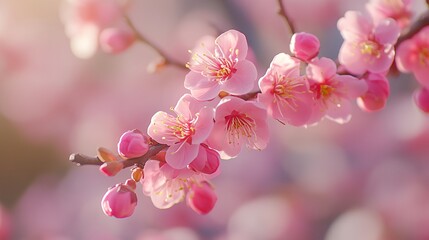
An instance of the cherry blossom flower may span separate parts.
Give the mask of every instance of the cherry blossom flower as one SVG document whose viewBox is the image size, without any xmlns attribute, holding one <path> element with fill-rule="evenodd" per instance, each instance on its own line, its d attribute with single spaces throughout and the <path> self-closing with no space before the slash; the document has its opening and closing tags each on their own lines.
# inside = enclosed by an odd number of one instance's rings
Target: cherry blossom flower
<svg viewBox="0 0 429 240">
<path fill-rule="evenodd" d="M 302 32 L 300 33 L 296 33 L 292 36 L 290 44 L 290 50 L 294 55 L 296 57 L 306 62 L 310 61 L 312 59 L 318 55 L 320 47 L 320 42 L 318 38 L 312 34 Z"/>
<path fill-rule="evenodd" d="M 269 68 L 266 73 L 259 81 L 259 86 L 261 90 L 261 94 L 258 95 L 258 101 L 264 104 L 267 108 L 268 115 L 282 122 L 297 126 L 300 126 L 306 124 L 311 115 L 312 96 L 308 90 L 305 78 L 300 75 L 300 68 L 301 62 L 297 59 L 291 57 L 285 53 L 281 53 L 276 55 L 271 63 Z"/>
<path fill-rule="evenodd" d="M 205 37 L 200 46 L 192 51 L 192 60 L 186 65 L 191 71 L 185 76 L 185 87 L 191 91 L 192 96 L 199 100 L 209 100 L 215 98 L 220 91 L 225 91 L 234 95 L 244 94 L 252 90 L 257 76 L 257 72 L 253 63 L 246 59 L 248 48 L 245 35 L 235 30 L 229 30 L 214 40 L 210 37 Z"/>
<path fill-rule="evenodd" d="M 124 184 L 118 184 L 114 187 L 108 190 L 104 196 L 101 203 L 103 211 L 106 215 L 111 216 L 118 218 L 123 218 L 128 217 L 132 215 L 137 204 L 137 196 L 135 192 L 134 193 L 135 187 L 135 182 L 131 180 Z M 130 183 L 134 182 L 134 184 Z"/>
<path fill-rule="evenodd" d="M 390 93 L 390 88 L 388 80 L 384 75 L 371 73 L 366 76 L 362 79 L 367 83 L 368 89 L 363 95 L 359 97 L 357 102 L 359 107 L 363 110 L 370 112 L 375 111 L 382 109 L 385 105 Z"/>
<path fill-rule="evenodd" d="M 421 88 L 421 89 L 416 90 L 413 96 L 414 96 L 414 100 L 416 104 L 423 112 L 428 113 L 429 113 L 429 89 L 425 88 Z"/>
<path fill-rule="evenodd" d="M 214 150 L 209 148 L 206 144 L 200 144 L 200 149 L 199 149 L 197 157 L 189 164 L 189 168 L 194 171 L 206 174 L 211 174 L 215 173 L 218 169 L 220 164 L 220 157 L 218 153 Z"/>
<path fill-rule="evenodd" d="M 325 116 L 329 119 L 341 124 L 348 122 L 351 118 L 351 109 L 350 100 L 353 100 L 365 93 L 367 86 L 365 82 L 349 75 L 336 75 L 336 65 L 331 59 L 325 58 L 316 59 L 307 66 L 307 75 L 310 86 L 310 90 L 313 94 L 314 108 L 310 119 L 309 124 L 315 123 Z"/>
<path fill-rule="evenodd" d="M 196 212 L 200 214 L 206 214 L 210 212 L 214 207 L 216 203 L 217 199 L 217 195 L 216 194 L 213 190 L 213 188 L 208 182 L 204 181 L 196 184 L 192 184 L 186 198 L 187 205 Z"/>
<path fill-rule="evenodd" d="M 118 152 L 122 157 L 127 158 L 134 158 L 139 157 L 143 155 L 147 152 L 149 148 L 148 141 L 149 141 L 148 137 L 144 136 L 139 130 L 135 129 L 134 130 L 128 131 L 123 134 L 120 138 L 119 142 L 118 143 Z"/>
<path fill-rule="evenodd" d="M 174 168 L 179 169 L 185 168 L 190 163 L 197 157 L 200 148 L 200 144 L 206 140 L 210 133 L 214 124 L 213 120 L 214 114 L 213 108 L 204 105 L 205 103 L 198 101 L 188 94 L 184 94 L 181 98 L 173 110 L 177 116 L 170 115 L 165 112 L 159 111 L 152 117 L 151 122 L 148 128 L 148 135 L 156 141 L 160 143 L 169 145 L 165 158 L 167 163 Z"/>
<path fill-rule="evenodd" d="M 380 22 L 387 18 L 394 19 L 398 24 L 401 29 L 408 27 L 410 23 L 412 15 L 411 8 L 411 4 L 412 0 L 371 0 L 366 4 L 366 8 L 376 23 Z"/>
<path fill-rule="evenodd" d="M 414 75 L 417 81 L 425 87 L 429 89 L 429 30 L 429 26 L 426 26 L 411 38 L 404 41 L 400 44 L 397 50 L 396 61 L 397 66 L 400 71 L 405 72 L 412 72 Z"/>
<path fill-rule="evenodd" d="M 129 0 L 67 0 L 64 5 L 61 14 L 61 16 L 65 25 L 65 29 L 66 33 L 70 39 L 71 50 L 77 57 L 84 58 L 89 58 L 94 54 L 97 48 L 99 35 L 101 30 L 118 20 L 122 15 L 128 5 Z"/>
<path fill-rule="evenodd" d="M 257 102 L 251 101 L 246 101 L 240 98 L 234 97 L 226 97 L 221 100 L 216 109 L 215 116 L 215 124 L 211 133 L 207 141 L 209 146 L 219 151 L 222 158 L 226 159 L 236 157 L 240 152 L 243 145 L 247 145 L 250 149 L 261 150 L 266 147 L 269 140 L 269 133 L 267 121 L 267 113 L 264 107 Z"/>
<path fill-rule="evenodd" d="M 340 63 L 350 72 L 354 74 L 362 74 L 367 71 L 375 73 L 383 73 L 388 70 L 392 63 L 395 55 L 394 46 L 399 36 L 399 28 L 395 21 L 391 19 L 385 19 L 374 25 L 369 18 L 365 17 L 362 13 L 354 11 L 348 11 L 343 18 L 339 19 L 337 26 L 344 40 L 344 42 L 340 49 L 338 58 Z"/>
</svg>

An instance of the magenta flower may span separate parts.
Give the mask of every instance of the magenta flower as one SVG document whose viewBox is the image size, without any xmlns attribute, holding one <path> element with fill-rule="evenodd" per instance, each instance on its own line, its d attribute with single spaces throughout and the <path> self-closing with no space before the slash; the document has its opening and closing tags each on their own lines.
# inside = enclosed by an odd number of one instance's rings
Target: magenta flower
<svg viewBox="0 0 429 240">
<path fill-rule="evenodd" d="M 320 46 L 320 42 L 318 38 L 312 34 L 311 34 L 303 32 L 299 33 L 296 33 L 292 36 L 290 44 L 290 50 L 293 55 L 298 58 L 306 62 L 310 62 L 309 61 L 317 56 L 319 52 Z"/>
<path fill-rule="evenodd" d="M 134 130 L 128 131 L 123 134 L 120 138 L 119 142 L 118 143 L 118 152 L 122 157 L 127 158 L 134 158 L 139 157 L 143 155 L 147 152 L 149 148 L 148 141 L 149 141 L 148 137 L 144 136 L 139 130 L 135 129 Z"/>
<path fill-rule="evenodd" d="M 209 148 L 208 146 L 204 144 L 200 144 L 200 148 L 197 157 L 189 164 L 189 168 L 194 171 L 206 174 L 211 174 L 215 173 L 218 169 L 220 164 L 220 157 L 218 153 L 214 150 Z"/>
<path fill-rule="evenodd" d="M 351 118 L 351 109 L 350 100 L 353 100 L 365 93 L 367 89 L 367 86 L 365 82 L 349 75 L 336 75 L 336 65 L 331 59 L 325 58 L 316 59 L 307 66 L 307 75 L 310 86 L 310 91 L 313 93 L 314 107 L 309 124 L 317 123 L 324 115 L 329 119 L 341 124 L 348 122 Z"/>
<path fill-rule="evenodd" d="M 148 128 L 148 135 L 156 141 L 160 143 L 169 145 L 165 158 L 167 163 L 174 168 L 179 169 L 185 168 L 189 164 L 197 157 L 199 150 L 200 144 L 206 140 L 212 130 L 214 122 L 213 121 L 214 113 L 213 108 L 205 106 L 203 102 L 198 101 L 188 94 L 181 97 L 176 106 L 173 110 L 177 116 L 170 115 L 165 112 L 159 111 L 152 117 L 151 122 Z"/>
<path fill-rule="evenodd" d="M 368 89 L 363 95 L 359 97 L 357 102 L 359 107 L 363 110 L 370 112 L 375 111 L 382 109 L 385 105 L 390 93 L 390 88 L 388 80 L 384 75 L 380 74 L 374 74 L 372 73 L 362 79 L 367 83 Z"/>
<path fill-rule="evenodd" d="M 300 75 L 300 66 L 301 62 L 297 59 L 290 56 L 284 53 L 277 54 L 271 63 L 269 68 L 266 73 L 259 81 L 259 86 L 261 90 L 261 94 L 258 95 L 258 101 L 262 103 L 266 106 L 268 115 L 282 122 L 297 126 L 300 126 L 306 124 L 311 115 L 312 94 L 308 90 L 305 78 Z"/>
<path fill-rule="evenodd" d="M 213 209 L 215 205 L 217 200 L 217 196 L 213 189 L 213 188 L 208 182 L 204 181 L 203 182 L 192 184 L 186 198 L 187 205 L 196 212 L 200 214 L 207 214 Z"/>
<path fill-rule="evenodd" d="M 421 89 L 416 90 L 414 94 L 413 93 L 414 100 L 416 104 L 423 112 L 428 113 L 429 113 L 429 89 L 425 88 L 421 88 Z"/>
<path fill-rule="evenodd" d="M 126 184 L 118 184 L 114 187 L 109 189 L 103 197 L 101 204 L 103 211 L 106 215 L 111 216 L 118 218 L 123 218 L 128 217 L 132 215 L 137 204 L 137 196 L 135 192 L 134 193 L 135 186 L 130 186 Z"/>
<path fill-rule="evenodd" d="M 232 158 L 237 156 L 240 152 L 243 145 L 247 145 L 250 149 L 261 150 L 266 147 L 269 140 L 269 133 L 267 121 L 267 113 L 263 106 L 256 102 L 252 101 L 246 101 L 240 98 L 234 97 L 226 97 L 221 100 L 216 109 L 215 118 L 215 124 L 212 132 L 207 141 L 209 146 L 219 151 L 222 158 Z"/>
<path fill-rule="evenodd" d="M 192 96 L 199 100 L 209 100 L 215 98 L 221 90 L 235 95 L 244 94 L 252 90 L 257 76 L 257 72 L 253 63 L 246 59 L 248 48 L 245 35 L 235 30 L 229 30 L 214 40 L 211 38 L 206 38 L 200 46 L 192 51 L 192 60 L 186 65 L 191 71 L 185 76 L 185 87 L 191 91 Z"/>
<path fill-rule="evenodd" d="M 412 14 L 411 9 L 411 4 L 412 0 L 371 0 L 366 4 L 366 8 L 376 23 L 382 21 L 387 18 L 394 19 L 398 24 L 401 29 L 408 27 L 411 21 Z"/>
<path fill-rule="evenodd" d="M 343 18 L 339 19 L 337 26 L 344 39 L 344 43 L 341 47 L 338 58 L 340 63 L 351 73 L 356 74 L 362 74 L 367 71 L 375 73 L 384 73 L 389 69 L 393 61 L 395 53 L 394 46 L 400 33 L 399 28 L 395 21 L 391 19 L 384 19 L 374 26 L 370 19 L 359 12 L 353 11 L 348 11 Z"/>
<path fill-rule="evenodd" d="M 429 87 L 429 26 L 426 26 L 411 38 L 404 41 L 400 44 L 397 50 L 396 61 L 397 66 L 400 71 L 405 72 L 412 72 L 419 83 L 428 89 Z"/>
</svg>

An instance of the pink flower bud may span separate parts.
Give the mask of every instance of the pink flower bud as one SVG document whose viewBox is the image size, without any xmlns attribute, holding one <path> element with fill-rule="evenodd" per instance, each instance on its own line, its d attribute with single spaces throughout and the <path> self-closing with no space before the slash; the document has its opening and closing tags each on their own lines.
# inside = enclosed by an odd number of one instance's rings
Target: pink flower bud
<svg viewBox="0 0 429 240">
<path fill-rule="evenodd" d="M 114 161 L 116 162 L 106 162 L 100 166 L 99 170 L 103 173 L 107 175 L 108 176 L 114 176 L 123 169 L 123 163 L 118 161 Z"/>
<path fill-rule="evenodd" d="M 300 33 L 296 33 L 292 36 L 290 44 L 290 49 L 293 54 L 298 58 L 302 60 L 307 62 L 309 61 L 318 55 L 320 47 L 320 42 L 318 38 L 312 34 L 302 32 Z"/>
<path fill-rule="evenodd" d="M 133 44 L 136 39 L 135 35 L 129 30 L 120 29 L 114 28 L 109 28 L 104 30 L 103 30 L 100 35 L 100 43 L 101 47 L 105 52 L 114 54 L 122 52 L 127 49 Z"/>
<path fill-rule="evenodd" d="M 211 185 L 208 183 L 204 181 L 196 184 L 193 184 L 190 189 L 187 195 L 187 205 L 196 212 L 200 214 L 206 214 L 210 212 L 213 208 L 214 207 L 217 200 L 217 197 Z"/>
<path fill-rule="evenodd" d="M 0 239 L 2 239 L 6 240 L 10 239 L 11 227 L 11 223 L 9 215 L 4 208 L 0 205 Z"/>
<path fill-rule="evenodd" d="M 413 96 L 416 104 L 423 112 L 428 113 L 429 113 L 429 89 L 425 88 L 421 88 L 421 89 L 415 91 L 415 92 Z"/>
<path fill-rule="evenodd" d="M 382 109 L 385 105 L 390 93 L 390 89 L 388 80 L 384 75 L 371 73 L 367 77 L 363 79 L 367 84 L 368 88 L 367 92 L 365 94 L 358 98 L 357 102 L 359 107 L 363 110 L 368 112 L 375 111 Z"/>
<path fill-rule="evenodd" d="M 114 187 L 109 189 L 104 196 L 101 202 L 101 204 L 103 211 L 106 215 L 111 216 L 118 218 L 123 218 L 128 217 L 132 215 L 137 204 L 137 196 L 135 192 L 128 186 L 124 184 L 118 184 Z"/>
<path fill-rule="evenodd" d="M 125 132 L 120 138 L 118 145 L 118 153 L 122 156 L 126 158 L 134 158 L 139 157 L 143 155 L 148 151 L 149 147 L 148 142 L 148 138 L 142 134 L 139 130 L 135 129 L 134 130 Z"/>
</svg>

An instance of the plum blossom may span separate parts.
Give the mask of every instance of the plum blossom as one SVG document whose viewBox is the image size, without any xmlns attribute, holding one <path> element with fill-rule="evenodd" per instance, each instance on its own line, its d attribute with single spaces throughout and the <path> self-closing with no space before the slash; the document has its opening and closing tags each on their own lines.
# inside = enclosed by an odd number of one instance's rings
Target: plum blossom
<svg viewBox="0 0 429 240">
<path fill-rule="evenodd" d="M 429 89 L 425 88 L 421 88 L 421 89 L 416 90 L 413 96 L 414 96 L 414 100 L 416 104 L 423 112 L 428 113 L 429 113 Z"/>
<path fill-rule="evenodd" d="M 214 207 L 216 203 L 217 199 L 217 196 L 213 189 L 213 188 L 208 182 L 204 181 L 197 184 L 194 184 L 191 186 L 186 198 L 187 205 L 196 212 L 200 214 L 206 214 L 210 212 Z"/>
<path fill-rule="evenodd" d="M 412 72 L 418 82 L 426 88 L 429 88 L 429 30 L 429 26 L 426 26 L 411 38 L 406 40 L 401 43 L 397 49 L 396 62 L 398 69 L 402 72 Z"/>
<path fill-rule="evenodd" d="M 398 24 L 401 29 L 408 27 L 411 21 L 412 14 L 411 9 L 411 4 L 412 0 L 371 0 L 366 4 L 366 8 L 376 23 L 382 21 L 383 19 L 390 18 L 395 20 Z"/>
<path fill-rule="evenodd" d="M 310 86 L 310 90 L 313 94 L 314 108 L 310 119 L 309 124 L 315 123 L 325 116 L 329 119 L 341 124 L 348 122 L 351 118 L 351 109 L 350 100 L 353 100 L 365 93 L 367 86 L 365 82 L 349 75 L 336 75 L 336 65 L 331 59 L 323 58 L 314 60 L 307 66 L 307 76 Z"/>
<path fill-rule="evenodd" d="M 224 97 L 217 106 L 215 114 L 215 124 L 211 133 L 207 141 L 209 146 L 220 152 L 222 158 L 226 159 L 236 157 L 240 152 L 243 145 L 247 145 L 250 149 L 261 150 L 267 146 L 269 139 L 269 133 L 267 121 L 267 112 L 263 106 L 259 103 L 254 101 L 246 101 L 240 98 L 234 97 Z"/>
<path fill-rule="evenodd" d="M 300 68 L 301 62 L 297 59 L 291 57 L 285 53 L 281 53 L 276 55 L 271 63 L 269 68 L 266 73 L 259 81 L 259 86 L 261 90 L 261 94 L 258 95 L 258 101 L 262 103 L 266 106 L 268 115 L 282 122 L 297 126 L 300 126 L 306 124 L 311 115 L 312 95 L 309 93 L 305 77 L 300 75 Z"/>
<path fill-rule="evenodd" d="M 206 144 L 200 144 L 200 149 L 199 149 L 197 157 L 189 164 L 189 169 L 193 170 L 193 171 L 202 173 L 207 174 L 211 174 L 215 173 L 218 169 L 220 164 L 220 158 L 219 153 L 218 153 L 214 150 L 209 148 Z"/>
<path fill-rule="evenodd" d="M 378 110 L 382 109 L 385 105 L 390 93 L 390 86 L 388 80 L 385 75 L 379 74 L 371 73 L 366 76 L 362 79 L 367 83 L 368 89 L 362 96 L 360 96 L 357 100 L 358 105 L 361 109 L 369 112 Z"/>
<path fill-rule="evenodd" d="M 102 30 L 119 19 L 129 4 L 129 0 L 66 0 L 61 13 L 61 16 L 65 26 L 66 35 L 70 38 L 70 44 L 72 52 L 78 57 L 83 58 L 89 58 L 94 54 L 97 48 L 99 35 Z"/>
<path fill-rule="evenodd" d="M 354 11 L 346 11 L 345 16 L 338 20 L 337 26 L 344 40 L 339 52 L 338 61 L 350 72 L 357 75 L 365 73 L 367 71 L 375 73 L 384 73 L 389 69 L 393 61 L 395 54 L 394 46 L 400 34 L 399 28 L 396 22 L 392 19 L 385 19 L 374 25 L 371 20 L 363 15 L 362 13 Z"/>
<path fill-rule="evenodd" d="M 213 108 L 206 106 L 205 103 L 198 101 L 188 94 L 186 94 L 181 97 L 176 106 L 173 110 L 177 116 L 174 116 L 162 111 L 155 113 L 148 128 L 148 135 L 161 144 L 167 144 L 169 147 L 166 153 L 165 159 L 168 164 L 174 168 L 179 169 L 185 168 L 189 164 L 196 158 L 199 152 L 200 146 L 208 137 L 212 129 L 214 124 L 213 120 L 214 114 Z"/>
<path fill-rule="evenodd" d="M 134 191 L 136 186 L 134 180 L 129 180 L 124 184 L 118 184 L 114 187 L 109 189 L 103 197 L 101 204 L 103 211 L 106 215 L 111 216 L 118 218 L 123 218 L 128 217 L 132 215 L 137 204 L 137 196 Z"/>
<path fill-rule="evenodd" d="M 257 76 L 256 68 L 252 62 L 246 59 L 248 48 L 245 35 L 235 30 L 229 30 L 215 39 L 208 37 L 204 38 L 203 42 L 195 49 L 191 51 L 192 55 L 191 60 L 186 66 L 191 70 L 185 77 L 185 87 L 191 91 L 192 96 L 199 100 L 209 100 L 215 98 L 220 91 L 225 91 L 234 95 L 244 94 L 252 90 Z"/>
<path fill-rule="evenodd" d="M 148 137 L 143 135 L 139 130 L 135 129 L 134 130 L 126 131 L 126 132 L 122 134 L 118 143 L 118 152 L 122 157 L 127 158 L 134 158 L 139 157 L 143 155 L 148 151 L 149 147 L 148 141 L 149 141 Z"/>
<path fill-rule="evenodd" d="M 318 55 L 320 47 L 320 42 L 318 38 L 312 34 L 304 32 L 299 32 L 301 33 L 296 33 L 292 36 L 290 44 L 290 50 L 294 55 L 296 57 L 303 61 L 307 62 L 314 58 Z"/>
<path fill-rule="evenodd" d="M 100 45 L 104 52 L 115 54 L 120 53 L 124 51 L 130 47 L 136 40 L 136 36 L 135 35 L 131 30 L 118 28 L 107 28 L 102 31 L 100 35 Z"/>
</svg>

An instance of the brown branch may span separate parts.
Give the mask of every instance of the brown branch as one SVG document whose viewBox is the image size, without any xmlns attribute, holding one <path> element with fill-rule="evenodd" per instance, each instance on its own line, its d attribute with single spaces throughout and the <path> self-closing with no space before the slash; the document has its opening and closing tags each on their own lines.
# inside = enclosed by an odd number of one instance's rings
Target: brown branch
<svg viewBox="0 0 429 240">
<path fill-rule="evenodd" d="M 147 153 L 141 157 L 123 160 L 122 160 L 124 167 L 122 168 L 132 167 L 130 166 L 138 165 L 142 167 L 143 167 L 146 162 L 153 157 L 159 153 L 159 152 L 168 147 L 167 145 L 163 144 L 158 144 L 151 146 Z M 105 162 L 103 162 L 97 157 L 92 157 L 77 153 L 74 153 L 70 155 L 69 160 L 79 166 L 88 165 L 95 165 L 99 166 L 103 164 Z"/>
<path fill-rule="evenodd" d="M 429 11 L 428 11 L 423 14 L 420 17 L 409 29 L 408 31 L 400 36 L 396 44 L 395 43 L 395 48 L 396 48 L 404 41 L 411 38 L 423 28 L 427 26 L 429 26 Z"/>
<path fill-rule="evenodd" d="M 295 27 L 293 23 L 289 17 L 286 11 L 285 6 L 283 2 L 283 0 L 278 0 L 278 4 L 280 8 L 278 12 L 278 14 L 284 18 L 289 29 L 292 35 L 293 34 L 297 31 L 296 30 Z"/>
<path fill-rule="evenodd" d="M 158 53 L 165 61 L 164 63 L 169 65 L 173 65 L 179 68 L 185 69 L 188 70 L 184 64 L 170 58 L 169 58 L 165 52 L 153 43 L 150 41 L 139 32 L 131 20 L 127 15 L 124 15 L 126 22 L 136 36 L 137 40 L 143 43 L 148 45 Z"/>
<path fill-rule="evenodd" d="M 248 94 L 238 95 L 230 95 L 229 93 L 222 91 L 218 95 L 221 99 L 228 96 L 232 96 L 240 98 L 246 101 L 253 99 L 257 97 L 257 94 L 261 93 L 260 89 L 259 91 L 252 92 L 246 93 Z"/>
</svg>

